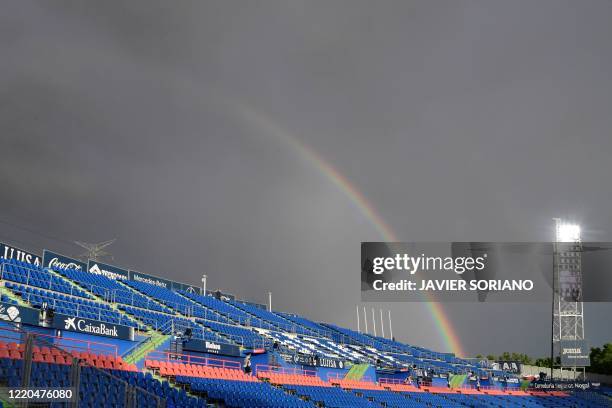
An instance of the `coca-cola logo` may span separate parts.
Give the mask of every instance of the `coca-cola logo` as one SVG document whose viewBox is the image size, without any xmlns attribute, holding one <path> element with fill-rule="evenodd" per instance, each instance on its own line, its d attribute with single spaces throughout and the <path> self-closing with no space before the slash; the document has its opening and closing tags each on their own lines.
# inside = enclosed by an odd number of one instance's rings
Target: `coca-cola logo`
<svg viewBox="0 0 612 408">
<path fill-rule="evenodd" d="M 61 261 L 57 258 L 52 258 L 49 262 L 47 266 L 47 267 L 52 269 L 56 268 L 63 269 L 67 269 L 82 270 L 82 266 L 78 264 L 73 262 L 63 262 Z"/>
</svg>

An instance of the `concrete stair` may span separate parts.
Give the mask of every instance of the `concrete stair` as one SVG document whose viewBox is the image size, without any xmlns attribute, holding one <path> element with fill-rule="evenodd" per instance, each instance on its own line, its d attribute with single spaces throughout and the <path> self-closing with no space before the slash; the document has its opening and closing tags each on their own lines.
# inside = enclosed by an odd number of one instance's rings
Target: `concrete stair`
<svg viewBox="0 0 612 408">
<path fill-rule="evenodd" d="M 171 336 L 163 334 L 153 330 L 151 330 L 148 337 L 139 344 L 135 346 L 132 350 L 128 351 L 123 357 L 123 359 L 126 363 L 138 365 L 145 357 L 148 353 L 157 349 L 165 343 L 170 340 Z"/>
<path fill-rule="evenodd" d="M 451 388 L 460 388 L 465 382 L 467 378 L 467 375 L 463 374 L 459 374 L 461 375 L 452 375 L 451 374 L 449 383 Z"/>
<path fill-rule="evenodd" d="M 26 307 L 30 307 L 30 305 L 26 302 L 19 296 L 15 294 L 5 286 L 5 282 L 1 282 L 0 285 L 0 293 L 6 296 L 10 299 L 16 301 L 18 305 Z"/>
<path fill-rule="evenodd" d="M 344 378 L 348 380 L 360 381 L 368 370 L 370 366 L 369 364 L 355 364 L 357 365 L 353 365 L 347 373 Z"/>
<path fill-rule="evenodd" d="M 129 314 L 118 308 L 117 304 L 110 302 L 110 301 L 99 296 L 85 287 L 80 285 L 76 282 L 50 269 L 47 269 L 51 275 L 55 275 L 55 276 L 59 277 L 70 284 L 74 287 L 88 294 L 98 301 L 106 304 L 110 306 L 110 308 L 124 316 L 131 321 L 142 324 L 130 316 Z"/>
</svg>

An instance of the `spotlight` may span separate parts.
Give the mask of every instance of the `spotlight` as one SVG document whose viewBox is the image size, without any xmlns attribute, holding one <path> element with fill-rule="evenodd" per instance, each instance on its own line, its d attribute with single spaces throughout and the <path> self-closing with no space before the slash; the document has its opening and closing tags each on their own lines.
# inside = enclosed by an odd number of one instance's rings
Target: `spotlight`
<svg viewBox="0 0 612 408">
<path fill-rule="evenodd" d="M 560 224 L 557 228 L 557 242 L 580 242 L 580 236 L 581 230 L 579 225 L 575 224 Z"/>
</svg>

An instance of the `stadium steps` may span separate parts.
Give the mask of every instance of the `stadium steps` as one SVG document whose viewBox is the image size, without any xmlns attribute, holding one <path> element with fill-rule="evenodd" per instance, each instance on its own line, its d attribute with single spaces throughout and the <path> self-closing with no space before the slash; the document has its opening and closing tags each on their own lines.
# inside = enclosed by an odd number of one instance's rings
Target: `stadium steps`
<svg viewBox="0 0 612 408">
<path fill-rule="evenodd" d="M 236 340 L 226 333 L 219 331 L 216 330 L 201 323 L 197 323 L 201 326 L 208 331 L 209 331 L 226 340 L 230 344 L 235 344 L 241 347 L 244 347 L 244 345 L 236 342 Z M 244 329 L 249 329 L 249 327 L 243 326 L 238 324 L 234 324 L 234 326 Z M 206 321 L 203 319 L 198 319 L 201 320 Z M 229 325 L 227 326 L 233 326 L 231 325 L 227 324 Z"/>
<path fill-rule="evenodd" d="M 149 299 L 159 304 L 167 307 L 174 311 L 174 316 L 186 319 L 193 320 L 193 316 L 188 316 L 176 310 L 170 306 L 159 302 L 145 293 L 141 292 L 136 289 L 124 284 L 123 282 L 118 282 L 122 285 L 131 290 L 135 291 Z M 225 333 L 215 330 L 211 328 L 200 323 L 195 322 L 205 330 L 215 334 L 223 339 L 227 340 L 228 344 L 237 344 L 232 338 Z M 207 307 L 197 302 L 186 297 L 178 292 L 174 292 L 178 295 L 190 302 L 192 302 L 204 309 L 208 309 Z M 243 328 L 245 327 L 238 324 L 234 324 L 239 327 Z M 196 318 L 196 320 L 204 320 L 206 319 Z M 222 315 L 222 314 L 214 310 L 211 311 L 218 313 Z M 157 312 L 159 313 L 168 314 L 165 312 Z M 136 308 L 143 309 L 135 306 L 131 306 Z M 170 319 L 172 315 L 169 314 Z"/>
<path fill-rule="evenodd" d="M 243 308 L 239 306 L 240 302 L 238 300 L 235 304 L 227 302 L 225 303 L 236 309 L 245 313 L 254 319 L 258 320 L 265 321 L 271 326 L 274 326 L 278 331 L 285 332 L 289 332 L 286 327 L 282 327 L 275 323 L 271 321 L 258 316 L 250 312 L 247 308 Z M 321 337 L 320 333 L 315 332 L 314 330 L 296 322 L 292 321 L 277 313 L 268 311 L 266 308 L 265 310 L 271 313 L 282 320 L 286 323 L 287 327 L 299 327 L 303 329 L 309 336 L 316 337 Z"/>
<path fill-rule="evenodd" d="M 219 332 L 196 321 L 197 320 L 205 320 L 203 319 L 195 318 L 195 320 L 193 316 L 188 316 L 181 313 L 166 305 L 163 305 L 170 308 L 174 313 L 172 314 L 165 312 L 155 311 L 155 313 L 163 314 L 168 316 L 168 319 L 172 319 L 173 317 L 185 319 L 192 321 L 205 331 L 212 333 L 226 340 L 228 344 L 232 344 L 241 345 L 236 343 L 233 339 L 223 332 Z M 147 325 L 149 332 L 154 332 L 159 333 L 160 329 L 156 329 L 151 326 Z M 137 306 L 129 306 L 133 308 L 147 311 L 148 310 Z M 141 323 L 139 324 L 146 324 L 135 317 L 131 317 Z M 148 297 L 147 295 L 137 290 L 138 293 Z M 241 327 L 243 326 L 235 325 Z"/>
<path fill-rule="evenodd" d="M 205 326 L 208 330 L 214 333 L 221 338 L 227 340 L 228 344 L 235 344 L 237 343 L 224 333 L 219 331 L 217 331 L 206 326 Z M 240 344 L 236 344 L 239 345 L 240 347 Z"/>
<path fill-rule="evenodd" d="M 286 389 L 287 385 L 281 385 L 283 384 L 275 385 L 271 384 L 268 379 L 263 381 L 269 383 L 272 387 L 276 388 L 282 391 L 286 394 L 293 397 L 298 398 L 301 400 L 308 402 L 312 404 L 316 407 L 325 407 L 325 405 L 312 400 L 310 396 L 301 395 L 287 388 Z"/>
<path fill-rule="evenodd" d="M 467 379 L 467 375 L 463 374 L 464 375 L 451 375 L 449 383 L 451 388 L 459 388 L 464 384 L 466 379 Z"/>
<path fill-rule="evenodd" d="M 62 279 L 74 287 L 83 291 L 92 297 L 94 300 L 107 305 L 112 309 L 132 321 L 142 325 L 142 323 L 137 321 L 131 316 L 124 311 L 118 308 L 117 304 L 109 301 L 101 297 L 88 289 L 87 287 L 79 285 L 79 283 L 74 281 L 59 273 L 49 268 L 46 268 L 49 274 L 54 275 Z"/>
<path fill-rule="evenodd" d="M 211 308 L 196 301 L 178 292 L 174 292 L 179 296 L 195 304 L 204 309 L 215 313 L 219 315 L 224 317 L 230 321 L 235 323 L 233 325 L 237 327 L 246 329 L 250 329 L 250 327 L 244 326 L 234 320 L 230 317 L 225 315 L 219 311 Z M 226 340 L 231 344 L 236 344 L 240 345 L 227 334 L 216 330 L 204 324 L 199 324 L 209 331 L 213 332 L 220 337 Z M 206 319 L 199 318 L 196 320 L 206 321 Z M 227 323 L 230 327 L 233 324 Z"/>
<path fill-rule="evenodd" d="M 154 371 L 147 368 L 143 372 L 151 374 L 153 378 L 161 383 L 167 382 L 171 388 L 178 390 L 182 390 L 186 392 L 186 394 L 194 398 L 197 398 L 206 402 L 206 407 L 218 408 L 218 405 L 214 404 L 210 404 L 204 396 L 195 394 L 186 388 L 180 386 L 176 384 L 174 380 L 172 380 L 163 377 Z"/>
<path fill-rule="evenodd" d="M 18 406 L 11 402 L 8 395 L 5 391 L 4 391 L 0 393 L 0 407 L 5 408 L 17 408 Z"/>
<path fill-rule="evenodd" d="M 531 380 L 521 380 L 520 385 L 520 389 L 523 390 L 523 391 L 528 389 L 531 383 Z"/>
<path fill-rule="evenodd" d="M 21 296 L 18 296 L 5 286 L 5 282 L 2 282 L 0 288 L 0 294 L 4 295 L 10 299 L 16 301 L 18 305 L 26 307 L 32 307 L 28 303 L 21 298 Z"/>
<path fill-rule="evenodd" d="M 135 292 L 143 296 L 149 300 L 150 301 L 158 305 L 163 306 L 174 311 L 175 309 L 172 307 L 161 302 L 155 298 L 137 289 L 126 284 L 120 280 L 116 280 L 117 283 L 128 291 L 133 292 Z M 136 307 L 137 306 L 131 305 L 127 305 L 130 306 Z"/>
<path fill-rule="evenodd" d="M 270 326 L 276 328 L 274 329 L 281 332 L 285 332 L 286 330 L 275 323 L 268 320 L 262 318 L 252 313 L 247 309 L 246 308 L 244 309 L 234 304 L 227 302 L 225 302 L 227 305 L 235 309 L 240 312 L 244 313 L 250 317 L 251 319 L 256 321 L 258 320 L 263 322 L 264 321 Z M 290 323 L 295 326 L 295 324 L 291 322 Z M 240 302 L 235 302 L 238 303 Z M 288 319 L 283 319 L 286 320 Z"/>
<path fill-rule="evenodd" d="M 128 353 L 122 357 L 124 361 L 130 364 L 137 364 L 143 360 L 149 352 L 153 351 L 165 343 L 170 339 L 171 335 L 165 335 L 154 330 L 150 330 L 148 337 L 135 347 L 132 351 L 128 351 Z"/>
<path fill-rule="evenodd" d="M 112 310 L 126 317 L 130 320 L 134 322 L 143 326 L 144 324 L 135 320 L 130 316 L 122 311 L 118 309 L 113 308 L 112 304 L 103 300 L 99 300 L 102 298 L 97 297 L 94 299 L 88 299 L 71 294 L 54 290 L 39 287 L 26 284 L 17 284 L 25 288 L 38 289 L 44 290 L 48 293 L 53 293 L 65 296 L 71 299 L 75 299 L 71 302 L 75 303 L 77 299 L 83 299 L 98 303 L 103 304 L 107 306 Z M 6 291 L 14 296 L 18 296 L 21 300 L 20 305 L 22 302 L 25 307 L 38 309 L 38 307 L 33 305 L 26 301 L 25 301 L 14 292 L 11 289 L 5 288 Z M 89 292 L 85 290 L 82 291 L 89 293 Z"/>
<path fill-rule="evenodd" d="M 161 302 L 147 294 L 118 280 L 116 281 L 128 291 L 133 291 L 141 295 L 146 298 L 152 302 L 170 309 L 173 313 L 162 312 L 160 311 L 156 311 L 154 312 L 167 315 L 170 320 L 173 316 L 190 320 L 194 320 L 192 316 L 188 316 L 181 313 L 170 305 Z M 138 306 L 131 305 L 126 305 L 134 308 L 144 310 L 149 310 Z M 130 315 L 131 319 L 139 321 L 141 324 L 145 324 L 145 323 Z M 149 330 L 156 330 L 151 326 L 147 325 Z M 199 325 L 210 331 L 210 329 L 199 324 Z"/>
<path fill-rule="evenodd" d="M 121 311 L 131 317 L 131 319 L 136 321 L 140 324 L 146 326 L 147 330 L 147 335 L 153 332 L 163 334 L 164 327 L 160 327 L 156 328 L 148 324 L 134 316 L 128 312 L 123 310 Z M 171 321 L 175 318 L 190 319 L 190 318 L 183 315 L 175 311 L 173 314 L 165 312 L 157 311 L 153 311 L 158 314 L 167 316 L 168 320 L 165 322 L 167 323 Z M 125 305 L 132 308 L 144 311 L 149 311 L 149 309 L 138 307 L 139 306 Z M 119 307 L 123 304 L 118 304 Z"/>
<path fill-rule="evenodd" d="M 280 313 L 279 313 L 272 311 L 270 312 L 272 313 L 283 320 L 290 326 L 300 327 L 308 333 L 308 335 L 316 337 L 325 337 L 319 332 L 298 322 L 293 321 L 287 318 Z"/>
<path fill-rule="evenodd" d="M 228 315 L 227 315 L 220 311 L 203 304 L 194 299 L 192 299 L 179 292 L 175 292 L 177 295 L 188 301 L 193 303 L 206 310 L 216 314 L 234 323 L 234 325 L 242 327 L 245 327 L 240 324 L 240 322 Z M 201 319 L 204 320 L 206 319 Z"/>
<path fill-rule="evenodd" d="M 343 379 L 350 380 L 360 381 L 370 366 L 369 364 L 357 364 L 352 366 Z"/>
</svg>

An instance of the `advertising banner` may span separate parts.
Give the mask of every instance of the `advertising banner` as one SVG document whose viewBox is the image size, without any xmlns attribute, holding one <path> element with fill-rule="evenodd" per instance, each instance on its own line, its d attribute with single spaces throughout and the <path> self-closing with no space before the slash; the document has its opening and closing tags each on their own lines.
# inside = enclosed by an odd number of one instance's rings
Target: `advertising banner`
<svg viewBox="0 0 612 408">
<path fill-rule="evenodd" d="M 601 387 L 601 382 L 595 382 L 583 381 L 579 380 L 575 381 L 570 380 L 568 381 L 557 381 L 553 382 L 549 381 L 542 381 L 532 382 L 529 387 L 531 390 L 544 391 L 585 391 L 590 389 L 597 390 Z"/>
<path fill-rule="evenodd" d="M 89 319 L 61 314 L 55 314 L 52 323 L 52 327 L 61 330 L 73 331 L 73 332 L 89 334 L 125 340 L 134 340 L 134 331 L 132 327 L 125 326 Z"/>
<path fill-rule="evenodd" d="M 240 351 L 240 347 L 234 345 L 203 340 L 197 339 L 192 339 L 185 342 L 183 346 L 183 350 L 199 352 L 212 354 L 216 354 L 237 357 L 241 355 Z"/>
<path fill-rule="evenodd" d="M 0 243 L 0 257 L 7 259 L 13 259 L 32 264 L 36 266 L 41 266 L 41 260 L 40 256 L 5 243 Z"/>
<path fill-rule="evenodd" d="M 564 367 L 586 367 L 590 366 L 590 350 L 585 340 L 563 340 L 558 343 L 561 365 Z"/>
<path fill-rule="evenodd" d="M 35 309 L 18 305 L 15 305 L 2 302 L 0 305 L 0 320 L 8 321 L 15 323 L 21 323 L 31 325 L 39 325 L 39 311 Z"/>
<path fill-rule="evenodd" d="M 512 361 L 497 361 L 490 364 L 490 368 L 494 370 L 499 370 L 508 372 L 516 374 L 520 374 L 521 370 L 521 364 L 520 362 Z"/>
<path fill-rule="evenodd" d="M 316 367 L 332 368 L 337 369 L 342 369 L 346 367 L 344 361 L 338 359 L 325 357 L 315 356 L 309 356 L 305 355 L 295 354 L 292 359 L 295 364 Z"/>
<path fill-rule="evenodd" d="M 192 293 L 200 294 L 201 290 L 199 287 L 169 280 L 152 275 L 142 273 L 134 270 L 129 270 L 129 280 L 146 283 L 152 285 L 166 289 L 171 290 L 181 290 L 188 291 Z"/>
<path fill-rule="evenodd" d="M 51 250 L 44 249 L 43 254 L 43 267 L 53 269 L 51 270 L 67 269 L 71 269 L 81 271 L 87 271 L 87 264 L 83 262 L 73 258 L 50 251 Z"/>
<path fill-rule="evenodd" d="M 165 289 L 172 290 L 173 284 L 171 281 L 150 275 L 142 273 L 133 270 L 129 270 L 129 279 L 133 281 L 146 283 L 152 285 L 160 287 Z"/>
<path fill-rule="evenodd" d="M 129 271 L 125 269 L 110 265 L 95 261 L 89 260 L 87 265 L 88 271 L 93 274 L 100 275 L 104 276 L 110 279 L 117 280 L 129 280 Z"/>
</svg>

